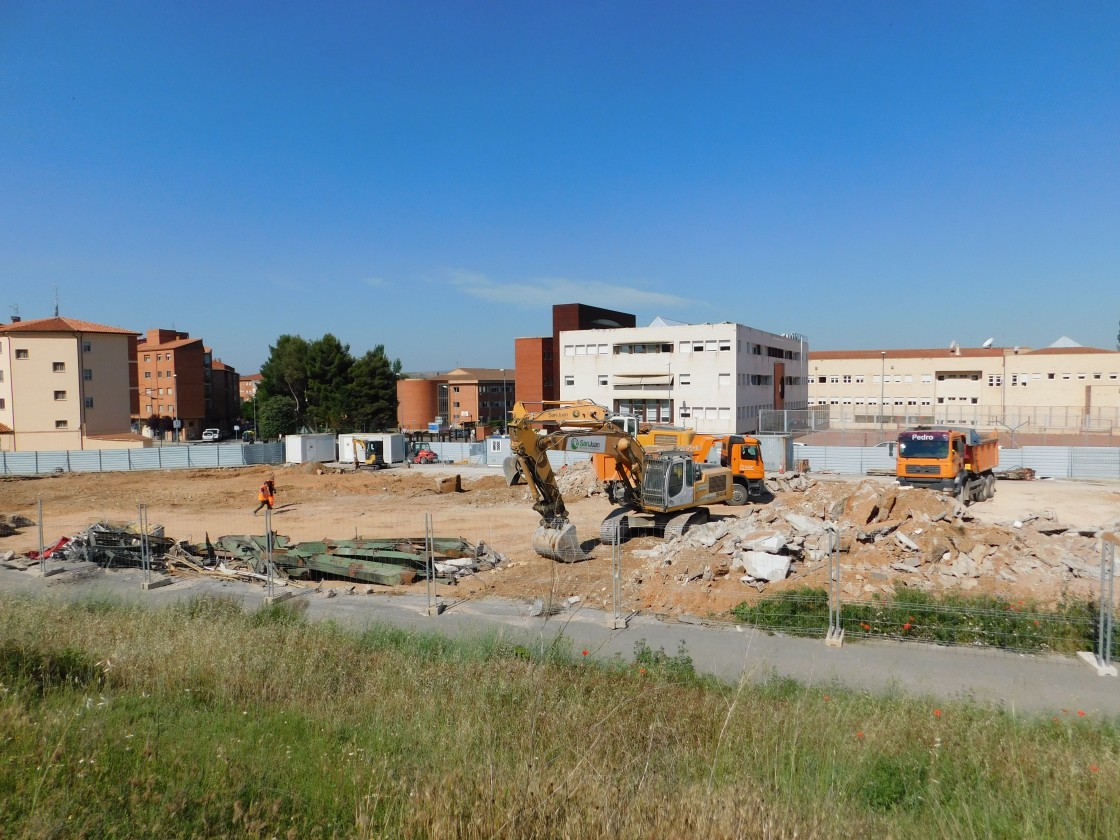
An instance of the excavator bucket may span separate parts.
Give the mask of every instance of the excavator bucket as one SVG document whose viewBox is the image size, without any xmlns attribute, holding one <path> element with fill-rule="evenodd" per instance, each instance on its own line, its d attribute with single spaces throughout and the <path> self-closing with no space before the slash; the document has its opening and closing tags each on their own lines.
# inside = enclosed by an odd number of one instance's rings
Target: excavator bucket
<svg viewBox="0 0 1120 840">
<path fill-rule="evenodd" d="M 539 555 L 558 561 L 569 563 L 584 560 L 587 556 L 581 547 L 574 525 L 569 522 L 555 525 L 542 525 L 537 528 L 532 539 L 532 546 Z"/>
<path fill-rule="evenodd" d="M 520 465 L 518 459 L 513 456 L 508 456 L 503 461 L 503 471 L 507 486 L 514 486 L 523 482 Z"/>
</svg>

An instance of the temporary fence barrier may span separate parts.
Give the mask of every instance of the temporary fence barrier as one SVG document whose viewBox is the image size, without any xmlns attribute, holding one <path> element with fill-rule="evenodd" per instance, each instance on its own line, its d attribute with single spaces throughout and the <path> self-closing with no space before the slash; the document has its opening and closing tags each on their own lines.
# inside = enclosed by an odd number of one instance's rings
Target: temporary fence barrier
<svg viewBox="0 0 1120 840">
<path fill-rule="evenodd" d="M 263 464 L 279 464 L 284 462 L 283 444 L 278 442 L 266 443 L 186 444 L 139 449 L 0 452 L 0 475 L 38 475 L 74 472 L 101 472 L 249 466 Z"/>
</svg>

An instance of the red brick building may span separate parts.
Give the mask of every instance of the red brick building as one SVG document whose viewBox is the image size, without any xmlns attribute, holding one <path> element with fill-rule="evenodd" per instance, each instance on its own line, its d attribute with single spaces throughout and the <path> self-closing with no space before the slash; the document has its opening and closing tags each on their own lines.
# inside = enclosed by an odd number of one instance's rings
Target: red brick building
<svg viewBox="0 0 1120 840">
<path fill-rule="evenodd" d="M 558 400 L 560 391 L 560 359 L 557 351 L 560 333 L 564 331 L 607 328 L 636 327 L 636 317 L 632 314 L 577 303 L 553 305 L 553 335 L 548 337 L 515 338 L 515 365 L 517 372 L 515 391 L 519 400 L 528 403 L 539 403 L 543 401 Z"/>
</svg>

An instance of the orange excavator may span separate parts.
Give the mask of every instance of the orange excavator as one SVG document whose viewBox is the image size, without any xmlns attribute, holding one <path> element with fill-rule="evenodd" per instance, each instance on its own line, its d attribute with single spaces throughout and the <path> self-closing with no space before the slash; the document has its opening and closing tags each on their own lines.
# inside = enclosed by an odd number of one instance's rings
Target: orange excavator
<svg viewBox="0 0 1120 840">
<path fill-rule="evenodd" d="M 695 461 L 693 451 L 678 448 L 648 449 L 632 434 L 611 421 L 607 408 L 587 400 L 544 403 L 539 411 L 530 411 L 522 401 L 515 404 L 509 426 L 512 453 L 503 465 L 507 482 L 511 485 L 524 481 L 528 485 L 541 521 L 531 541 L 536 553 L 565 563 L 587 558 L 571 522 L 547 453 L 554 449 L 610 456 L 614 472 L 609 481 L 609 501 L 618 506 L 601 523 L 599 538 L 604 543 L 622 542 L 636 534 L 675 536 L 710 518 L 706 505 L 726 503 L 732 498 L 733 482 L 729 468 Z"/>
</svg>

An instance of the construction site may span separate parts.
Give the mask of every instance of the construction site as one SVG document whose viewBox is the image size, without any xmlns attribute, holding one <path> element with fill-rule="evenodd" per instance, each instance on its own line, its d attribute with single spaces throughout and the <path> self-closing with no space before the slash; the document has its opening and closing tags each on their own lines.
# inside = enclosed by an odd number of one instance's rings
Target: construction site
<svg viewBox="0 0 1120 840">
<path fill-rule="evenodd" d="M 560 468 L 557 480 L 586 557 L 574 563 L 540 557 L 531 544 L 539 519 L 526 486 L 510 486 L 494 468 L 447 464 L 414 466 L 369 472 L 317 464 L 203 470 L 10 477 L 0 480 L 0 563 L 31 575 L 67 561 L 50 585 L 64 587 L 68 579 L 106 576 L 141 563 L 138 534 L 144 529 L 153 576 L 179 581 L 203 577 L 224 579 L 232 586 L 261 586 L 268 570 L 260 563 L 267 547 L 273 551 L 274 573 L 281 586 L 306 587 L 326 597 L 334 591 L 404 594 L 426 591 L 430 559 L 439 598 L 458 600 L 489 596 L 525 602 L 575 603 L 607 609 L 615 602 L 627 614 L 719 618 L 735 607 L 782 591 L 828 585 L 831 547 L 842 568 L 844 598 L 853 601 L 909 589 L 935 593 L 986 593 L 1048 606 L 1100 595 L 1101 535 L 1120 530 L 1120 487 L 1101 482 L 999 480 L 993 498 L 966 505 L 946 493 L 903 487 L 884 475 L 859 478 L 796 473 L 769 474 L 765 496 L 743 506 L 712 505 L 709 521 L 678 536 L 634 536 L 620 545 L 621 586 L 613 587 L 612 547 L 599 541 L 600 525 L 612 508 L 588 461 Z M 271 546 L 266 538 L 265 517 L 253 515 L 258 484 L 270 474 L 277 484 Z"/>
</svg>

